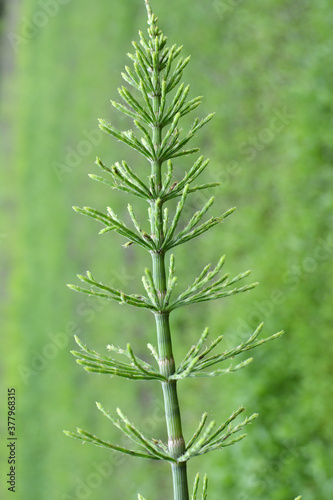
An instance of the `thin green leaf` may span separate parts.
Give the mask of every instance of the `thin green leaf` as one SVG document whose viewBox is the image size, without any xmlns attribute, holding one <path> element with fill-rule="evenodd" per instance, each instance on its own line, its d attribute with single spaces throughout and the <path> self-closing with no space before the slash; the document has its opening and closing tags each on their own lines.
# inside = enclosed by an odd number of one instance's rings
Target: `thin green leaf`
<svg viewBox="0 0 333 500">
<path fill-rule="evenodd" d="M 202 500 L 207 500 L 208 488 L 208 477 L 206 473 L 204 476 L 203 485 L 203 489 Z"/>
<path fill-rule="evenodd" d="M 192 446 L 197 440 L 199 438 L 202 431 L 205 425 L 208 415 L 207 413 L 204 413 L 197 428 L 189 442 L 186 447 L 186 451 L 192 447 Z"/>
<path fill-rule="evenodd" d="M 163 245 L 164 249 L 168 249 L 172 247 L 167 243 L 172 241 L 172 238 L 177 226 L 186 201 L 189 185 L 187 184 L 184 188 L 182 196 L 180 201 L 178 202 L 175 215 L 172 222 L 170 227 L 165 236 L 164 244 Z"/>
<path fill-rule="evenodd" d="M 129 430 L 132 435 L 136 437 L 141 444 L 147 451 L 149 453 L 157 459 L 171 462 L 176 463 L 177 459 L 173 458 L 168 454 L 164 453 L 155 445 L 144 436 L 127 418 L 120 410 L 121 409 L 117 408 L 117 412 L 118 414 L 125 424 L 127 429 Z"/>
<path fill-rule="evenodd" d="M 214 217 L 210 219 L 196 228 L 192 230 L 178 238 L 177 234 L 173 239 L 168 241 L 165 245 L 165 250 L 168 250 L 174 247 L 184 243 L 202 234 L 216 225 L 224 221 L 224 219 L 230 215 L 236 208 L 232 208 L 224 213 L 219 217 Z"/>
<path fill-rule="evenodd" d="M 116 451 L 133 456 L 154 460 L 160 460 L 157 457 L 152 455 L 133 450 L 130 450 L 126 448 L 114 445 L 106 441 L 101 440 L 96 436 L 78 428 L 76 433 L 68 431 L 63 431 L 67 436 L 87 442 L 96 446 L 102 447 Z"/>
<path fill-rule="evenodd" d="M 197 500 L 197 495 L 199 483 L 200 476 L 199 478 L 199 473 L 197 473 L 194 480 L 192 496 L 191 495 L 191 500 Z"/>
</svg>

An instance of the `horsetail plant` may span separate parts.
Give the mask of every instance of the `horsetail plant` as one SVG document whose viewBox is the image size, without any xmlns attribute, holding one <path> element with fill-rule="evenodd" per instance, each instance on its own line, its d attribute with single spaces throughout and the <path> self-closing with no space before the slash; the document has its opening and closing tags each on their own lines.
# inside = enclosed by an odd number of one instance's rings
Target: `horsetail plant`
<svg viewBox="0 0 333 500">
<path fill-rule="evenodd" d="M 174 254 L 170 254 L 166 270 L 166 256 L 171 249 L 189 241 L 216 226 L 233 212 L 233 208 L 218 216 L 202 221 L 214 201 L 211 197 L 204 206 L 194 214 L 182 229 L 179 224 L 187 199 L 194 192 L 216 186 L 220 183 L 198 184 L 194 182 L 210 163 L 200 155 L 180 181 L 175 179 L 173 171 L 173 160 L 182 156 L 190 156 L 199 152 L 197 147 L 186 149 L 189 142 L 202 127 L 212 119 L 213 113 L 202 119 L 196 118 L 186 134 L 178 127 L 181 118 L 196 109 L 201 102 L 201 96 L 188 100 L 189 87 L 180 82 L 190 57 L 183 59 L 180 55 L 182 47 L 167 47 L 167 39 L 157 26 L 157 19 L 152 12 L 149 1 L 145 0 L 148 16 L 148 37 L 139 31 L 140 43 L 133 42 L 134 54 L 128 54 L 134 64 L 132 69 L 126 66 L 122 77 L 140 96 L 135 96 L 124 86 L 118 89 L 124 104 L 110 101 L 116 109 L 133 119 L 139 138 L 132 130 L 120 131 L 104 120 L 99 120 L 100 129 L 146 157 L 150 165 L 150 175 L 143 179 L 124 161 L 108 167 L 97 157 L 96 164 L 108 174 L 108 178 L 92 175 L 90 177 L 115 189 L 148 201 L 149 234 L 143 230 L 130 204 L 127 209 L 134 228 L 123 222 L 109 206 L 105 213 L 89 207 L 73 207 L 77 212 L 95 219 L 103 225 L 101 233 L 115 231 L 126 239 L 124 248 L 135 243 L 149 252 L 152 260 L 152 270 L 146 269 L 142 280 L 145 294 L 128 294 L 100 282 L 89 272 L 79 278 L 88 288 L 68 284 L 72 289 L 86 294 L 149 310 L 155 315 L 158 349 L 148 343 L 148 348 L 156 362 L 155 366 L 139 358 L 128 343 L 125 349 L 112 345 L 106 346 L 111 355 L 103 355 L 86 346 L 79 338 L 75 337 L 80 350 L 71 352 L 86 371 L 137 380 L 155 380 L 162 383 L 168 443 L 146 437 L 118 408 L 116 417 L 97 402 L 97 407 L 112 423 L 135 443 L 135 450 L 117 446 L 81 429 L 74 432 L 64 431 L 69 436 L 105 448 L 136 457 L 168 462 L 172 470 L 174 500 L 199 500 L 199 474 L 196 475 L 191 496 L 189 492 L 187 473 L 187 463 L 191 458 L 232 445 L 245 437 L 243 429 L 256 418 L 257 413 L 238 421 L 245 408 L 241 407 L 219 425 L 214 422 L 207 423 L 208 416 L 205 412 L 187 445 L 183 436 L 182 423 L 177 391 L 177 382 L 188 377 L 212 377 L 236 371 L 247 366 L 253 358 L 221 368 L 220 364 L 238 355 L 279 337 L 283 331 L 258 341 L 263 324 L 246 340 L 236 347 L 212 354 L 223 339 L 222 335 L 207 344 L 208 328 L 203 332 L 196 345 L 191 347 L 179 366 L 175 366 L 169 321 L 170 313 L 177 308 L 230 296 L 251 290 L 257 283 L 239 286 L 238 283 L 249 275 L 249 270 L 232 278 L 222 272 L 225 260 L 224 255 L 213 269 L 207 264 L 189 287 L 177 295 L 175 291 L 176 282 Z M 174 215 L 170 219 L 166 203 L 174 199 L 178 200 Z M 204 476 L 201 500 L 206 500 L 208 481 Z"/>
</svg>

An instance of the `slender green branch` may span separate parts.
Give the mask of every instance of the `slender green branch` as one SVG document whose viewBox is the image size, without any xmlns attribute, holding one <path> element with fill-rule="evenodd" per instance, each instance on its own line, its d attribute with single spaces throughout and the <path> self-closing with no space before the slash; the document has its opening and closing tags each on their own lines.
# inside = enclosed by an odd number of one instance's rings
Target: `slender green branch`
<svg viewBox="0 0 333 500">
<path fill-rule="evenodd" d="M 138 451 L 132 450 L 112 444 L 106 441 L 102 440 L 96 436 L 85 431 L 79 428 L 78 427 L 76 433 L 68 431 L 63 431 L 67 436 L 92 444 L 96 446 L 105 448 L 122 453 L 140 458 L 144 458 L 152 460 L 161 460 L 156 456 L 151 454 L 145 453 Z"/>
<path fill-rule="evenodd" d="M 168 380 L 150 365 L 144 361 L 135 356 L 129 344 L 126 351 L 114 346 L 108 346 L 108 349 L 122 355 L 125 355 L 130 361 L 130 363 L 125 363 L 109 356 L 104 356 L 93 350 L 88 348 L 78 337 L 74 337 L 81 350 L 82 351 L 70 351 L 77 359 L 77 363 L 82 366 L 86 371 L 95 373 L 112 375 L 135 380 L 157 380 L 164 381 Z"/>
<path fill-rule="evenodd" d="M 212 372 L 204 371 L 208 368 L 217 364 L 233 358 L 242 353 L 255 348 L 280 337 L 284 332 L 282 331 L 261 340 L 257 339 L 263 327 L 262 322 L 248 339 L 237 346 L 227 350 L 220 354 L 209 356 L 208 355 L 222 340 L 224 336 L 220 336 L 212 342 L 210 346 L 203 347 L 208 335 L 208 328 L 204 331 L 196 345 L 191 347 L 173 376 L 174 379 L 182 379 L 188 377 L 199 377 L 203 376 L 210 377 L 233 372 L 245 367 L 252 362 L 253 358 L 249 358 L 234 366 L 232 365 L 225 369 L 218 369 Z M 203 270 L 207 273 L 207 267 Z"/>
</svg>

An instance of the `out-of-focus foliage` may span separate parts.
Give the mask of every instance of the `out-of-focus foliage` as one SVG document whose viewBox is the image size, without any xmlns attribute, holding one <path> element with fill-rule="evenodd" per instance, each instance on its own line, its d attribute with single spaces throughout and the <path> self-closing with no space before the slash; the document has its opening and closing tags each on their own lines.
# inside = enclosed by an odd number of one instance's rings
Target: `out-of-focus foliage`
<svg viewBox="0 0 333 500">
<path fill-rule="evenodd" d="M 226 299 L 219 304 L 193 306 L 175 313 L 173 325 L 178 361 L 207 325 L 215 336 L 224 332 L 226 347 L 246 337 L 263 319 L 267 335 L 284 328 L 287 335 L 254 354 L 255 362 L 242 372 L 217 380 L 185 381 L 180 388 L 185 431 L 188 440 L 202 412 L 208 409 L 211 417 L 228 416 L 235 405 L 242 404 L 261 415 L 251 427 L 248 438 L 239 445 L 200 459 L 200 472 L 210 472 L 210 499 L 231 498 L 238 500 L 286 500 L 302 494 L 305 500 L 331 500 L 333 489 L 332 367 L 333 188 L 331 32 L 333 12 L 329 1 L 198 1 L 155 0 L 152 4 L 171 43 L 184 44 L 184 53 L 193 55 L 184 77 L 191 85 L 191 96 L 205 95 L 202 116 L 216 110 L 216 118 L 200 133 L 202 152 L 211 157 L 210 169 L 205 175 L 207 182 L 222 181 L 222 186 L 213 190 L 221 211 L 236 205 L 238 210 L 222 226 L 196 242 L 196 252 L 187 255 L 185 247 L 176 251 L 179 280 L 188 283 L 206 262 L 214 262 L 225 252 L 229 272 L 251 268 L 261 286 L 247 295 Z M 121 238 L 97 237 L 95 223 L 84 221 L 71 211 L 71 205 L 105 206 L 109 201 L 110 191 L 88 181 L 86 173 L 97 173 L 93 163 L 97 154 L 110 162 L 131 158 L 126 150 L 97 131 L 97 117 L 105 117 L 126 128 L 107 100 L 114 99 L 131 41 L 146 24 L 144 4 L 140 0 L 116 2 L 25 0 L 7 3 L 6 17 L 2 24 L 2 129 L 4 159 L 1 172 L 2 225 L 0 231 L 2 262 L 2 369 L 7 385 L 17 387 L 19 451 L 17 500 L 134 498 L 138 489 L 146 499 L 164 500 L 170 492 L 168 471 L 158 464 L 141 462 L 84 446 L 84 453 L 61 433 L 78 423 L 121 445 L 119 437 L 95 409 L 95 398 L 110 408 L 120 406 L 128 416 L 139 413 L 144 431 L 156 437 L 165 433 L 159 387 L 144 382 L 138 386 L 119 380 L 85 376 L 73 363 L 69 353 L 75 333 L 102 351 L 106 344 L 130 341 L 138 354 L 145 356 L 145 344 L 153 339 L 153 321 L 149 312 L 126 311 L 119 306 L 73 295 L 64 285 L 85 268 L 109 277 L 110 284 L 127 288 L 131 293 L 141 289 L 140 277 L 146 262 L 144 253 L 121 249 Z M 119 214 L 127 215 L 121 197 L 113 195 L 112 205 Z M 6 456 L 1 462 L 1 474 L 7 474 Z M 198 193 L 193 209 L 202 204 L 202 196 Z M 182 171 L 188 166 L 185 160 L 177 163 Z M 194 459 L 189 472 L 196 474 Z"/>
</svg>

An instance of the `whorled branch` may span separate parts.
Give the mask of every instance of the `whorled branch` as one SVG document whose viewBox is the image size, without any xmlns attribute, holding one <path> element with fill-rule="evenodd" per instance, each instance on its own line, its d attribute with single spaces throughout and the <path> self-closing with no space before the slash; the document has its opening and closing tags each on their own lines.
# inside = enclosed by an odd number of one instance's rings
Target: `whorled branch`
<svg viewBox="0 0 333 500">
<path fill-rule="evenodd" d="M 109 168 L 103 164 L 103 162 L 97 157 L 95 163 L 112 177 L 112 182 L 94 174 L 88 174 L 92 179 L 102 183 L 110 187 L 139 197 L 146 200 L 150 199 L 154 196 L 150 191 L 148 186 L 137 176 L 125 161 L 117 162 Z"/>
<path fill-rule="evenodd" d="M 237 425 L 233 426 L 231 424 L 241 413 L 245 411 L 245 407 L 241 407 L 236 411 L 224 422 L 216 429 L 216 424 L 213 420 L 205 429 L 207 414 L 204 414 L 197 429 L 187 446 L 184 455 L 179 458 L 178 461 L 186 461 L 196 456 L 234 444 L 244 438 L 246 433 L 232 439 L 229 438 L 237 433 L 259 416 L 258 414 L 254 414 Z"/>
<path fill-rule="evenodd" d="M 109 300 L 113 300 L 121 304 L 127 304 L 132 306 L 145 308 L 150 310 L 154 309 L 154 305 L 151 303 L 150 299 L 141 295 L 133 294 L 127 294 L 97 281 L 89 271 L 87 271 L 86 276 L 77 275 L 80 280 L 85 283 L 89 284 L 92 287 L 89 289 L 80 287 L 72 284 L 68 284 L 67 286 L 75 291 L 87 294 L 88 295 L 101 297 Z M 95 288 L 99 290 L 101 291 L 96 291 Z"/>
<path fill-rule="evenodd" d="M 228 349 L 219 354 L 208 356 L 211 352 L 223 339 L 223 335 L 217 337 L 209 346 L 203 347 L 208 335 L 208 328 L 206 328 L 196 345 L 191 347 L 183 360 L 179 365 L 173 377 L 176 379 L 182 379 L 188 377 L 211 377 L 236 371 L 248 365 L 252 361 L 252 357 L 234 366 L 232 365 L 225 369 L 219 369 L 212 371 L 205 371 L 210 367 L 233 358 L 237 355 L 257 347 L 267 342 L 271 341 L 280 337 L 285 332 L 281 331 L 261 340 L 257 339 L 264 325 L 262 322 L 249 338 L 234 348 Z"/>
<path fill-rule="evenodd" d="M 154 243 L 150 236 L 143 231 L 140 231 L 138 235 L 126 226 L 126 224 L 122 222 L 109 206 L 107 209 L 107 214 L 104 213 L 90 207 L 85 207 L 81 208 L 77 206 L 73 207 L 75 211 L 81 214 L 92 218 L 102 223 L 105 227 L 101 230 L 99 234 L 111 231 L 115 231 L 126 238 L 132 243 L 136 243 L 147 250 L 157 250 Z"/>
<path fill-rule="evenodd" d="M 130 363 L 123 362 L 110 356 L 103 356 L 96 351 L 88 348 L 78 337 L 74 337 L 81 350 L 82 351 L 70 351 L 77 359 L 77 363 L 82 366 L 86 371 L 100 374 L 104 374 L 136 380 L 156 380 L 165 381 L 166 377 L 163 376 L 148 363 L 139 358 L 134 354 L 130 345 L 128 343 L 127 351 L 109 344 L 108 348 L 109 350 L 121 355 L 126 356 L 130 361 Z"/>
<path fill-rule="evenodd" d="M 164 444 L 157 440 L 148 438 L 132 424 L 119 408 L 117 408 L 117 413 L 119 418 L 113 417 L 100 403 L 96 403 L 98 408 L 112 423 L 117 428 L 137 445 L 144 449 L 144 452 L 137 450 L 132 450 L 127 448 L 112 444 L 99 438 L 98 437 L 79 428 L 77 428 L 76 432 L 64 431 L 66 435 L 100 447 L 111 449 L 118 452 L 146 459 L 166 461 L 171 463 L 175 463 L 178 461 L 168 453 L 167 448 Z"/>
<path fill-rule="evenodd" d="M 248 291 L 255 287 L 259 283 L 254 283 L 241 287 L 233 287 L 234 284 L 248 276 L 250 271 L 243 272 L 233 278 L 229 279 L 229 274 L 225 274 L 216 279 L 224 264 L 226 256 L 222 256 L 215 268 L 210 272 L 210 263 L 206 266 L 199 275 L 188 288 L 172 301 L 171 295 L 175 287 L 177 280 L 175 276 L 174 256 L 172 254 L 170 258 L 169 277 L 166 296 L 163 305 L 163 309 L 167 311 L 171 311 L 176 308 L 191 304 L 213 300 L 229 296 Z M 172 237 L 173 230 L 169 231 Z M 177 219 L 177 212 L 174 218 Z M 230 286 L 232 289 L 227 290 Z"/>
</svg>

